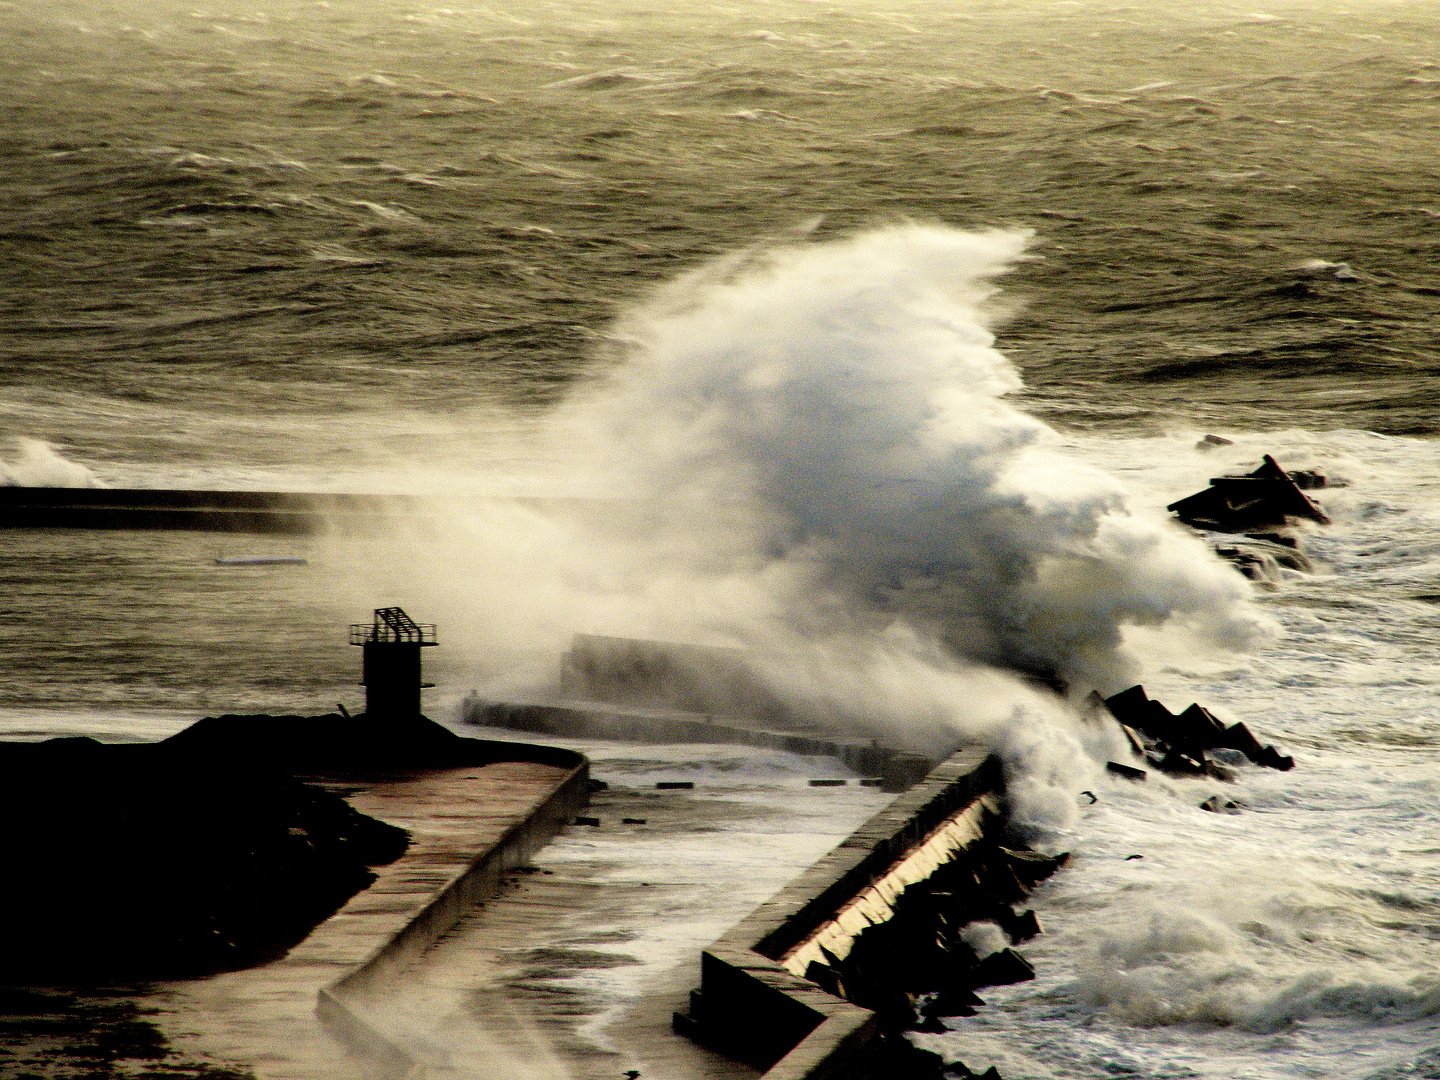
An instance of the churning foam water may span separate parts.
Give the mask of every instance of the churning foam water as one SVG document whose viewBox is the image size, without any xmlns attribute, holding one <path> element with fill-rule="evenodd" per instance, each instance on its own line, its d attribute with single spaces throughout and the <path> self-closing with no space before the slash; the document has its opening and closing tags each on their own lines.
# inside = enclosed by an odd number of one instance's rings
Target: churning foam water
<svg viewBox="0 0 1440 1080">
<path fill-rule="evenodd" d="M 1351 486 L 1319 492 L 1335 524 L 1306 538 L 1320 565 L 1315 575 L 1295 574 L 1257 602 L 1285 629 L 1280 639 L 1226 666 L 1182 655 L 1152 655 L 1146 686 L 1176 709 L 1196 699 L 1225 716 L 1242 720 L 1296 754 L 1297 769 L 1285 774 L 1242 767 L 1235 785 L 1151 776 L 1144 785 L 1107 777 L 1094 788 L 1099 800 L 1052 838 L 1077 851 L 1076 860 L 1035 898 L 1048 934 L 1024 947 L 1040 974 L 1035 983 L 983 993 L 992 1005 L 936 1041 L 969 1063 L 997 1065 L 1004 1076 L 1350 1077 L 1383 1080 L 1440 1075 L 1440 830 L 1437 742 L 1436 582 L 1440 569 L 1440 456 L 1434 443 L 1351 432 L 1291 432 L 1262 435 L 1228 432 L 1236 445 L 1209 454 L 1196 452 L 1194 431 L 1144 440 L 1082 436 L 1067 440 L 1072 452 L 1123 474 L 1137 505 L 1159 505 L 1272 451 L 1284 463 L 1345 476 Z M 1197 806 L 1212 793 L 1243 806 L 1233 815 L 1205 813 Z"/>
</svg>

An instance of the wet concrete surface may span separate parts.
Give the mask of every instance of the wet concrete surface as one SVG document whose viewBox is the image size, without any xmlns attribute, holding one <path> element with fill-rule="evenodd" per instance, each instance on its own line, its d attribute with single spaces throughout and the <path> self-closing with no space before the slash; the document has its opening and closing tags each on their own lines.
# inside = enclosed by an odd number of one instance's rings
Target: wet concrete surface
<svg viewBox="0 0 1440 1080">
<path fill-rule="evenodd" d="M 617 1080 L 628 1071 L 675 1080 L 755 1076 L 754 1070 L 709 1053 L 670 1032 L 671 1015 L 697 983 L 700 950 L 846 836 L 891 797 L 862 786 L 835 761 L 735 746 L 571 745 L 592 757 L 592 773 L 610 786 L 595 793 L 585 817 L 599 824 L 575 824 L 508 880 L 501 894 L 460 923 L 410 969 L 406 991 L 389 1002 L 381 1023 L 431 1071 L 439 1075 Z M 656 783 L 684 781 L 695 787 L 656 789 Z M 811 787 L 816 778 L 846 781 L 838 786 Z"/>
<path fill-rule="evenodd" d="M 260 1080 L 318 1080 L 355 1075 L 355 1065 L 319 1025 L 315 1016 L 316 993 L 324 986 L 358 966 L 415 915 L 443 887 L 550 791 L 565 770 L 527 763 L 507 762 L 486 766 L 336 785 L 358 810 L 411 831 L 411 847 L 401 859 L 377 870 L 378 880 L 355 897 L 282 960 L 265 966 L 191 982 L 165 984 L 154 992 L 153 1001 L 161 1010 L 154 1020 L 179 1054 L 252 1070 Z"/>
</svg>

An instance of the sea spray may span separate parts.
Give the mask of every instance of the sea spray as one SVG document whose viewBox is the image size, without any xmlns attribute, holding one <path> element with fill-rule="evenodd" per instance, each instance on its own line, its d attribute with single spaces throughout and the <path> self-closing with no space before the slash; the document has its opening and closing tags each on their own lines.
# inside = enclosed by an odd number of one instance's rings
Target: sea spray
<svg viewBox="0 0 1440 1080">
<path fill-rule="evenodd" d="M 1002 747 L 1015 772 L 1017 797 L 1037 819 L 1063 825 L 1094 764 L 1120 748 L 1097 736 L 1045 686 L 1114 691 L 1136 673 L 1123 639 L 1132 626 L 1206 649 L 1245 649 L 1269 632 L 1242 577 L 1160 517 L 1132 513 L 1116 480 L 1061 456 L 1056 433 L 1006 400 L 1022 384 L 1015 366 L 996 348 L 992 327 L 1004 314 L 994 281 L 1025 254 L 1028 233 L 900 225 L 837 240 L 752 249 L 663 286 L 616 323 L 620 359 L 558 410 L 551 428 L 567 470 L 612 497 L 601 512 L 512 508 L 459 517 L 442 551 L 435 616 L 478 636 L 479 652 L 527 649 L 554 657 L 574 631 L 740 647 L 757 677 L 788 703 L 794 718 L 935 747 L 964 738 Z"/>
<path fill-rule="evenodd" d="M 89 467 L 63 457 L 53 445 L 39 439 L 24 436 L 15 438 L 16 455 L 11 461 L 0 460 L 0 486 L 93 488 L 105 486 Z"/>
<path fill-rule="evenodd" d="M 964 232 L 939 227 L 901 226 L 836 241 L 778 248 L 673 282 L 619 324 L 631 344 L 625 365 L 573 406 L 572 417 L 600 434 L 599 451 L 641 493 L 657 498 L 751 504 L 768 513 L 761 542 L 772 561 L 804 564 L 787 605 L 793 611 L 823 606 L 902 620 L 943 641 L 953 654 L 972 661 L 1114 690 L 1135 672 L 1121 645 L 1125 625 L 1174 625 L 1212 646 L 1246 648 L 1264 634 L 1264 621 L 1248 606 L 1249 587 L 1193 540 L 1155 519 L 1132 515 L 1115 480 L 1058 456 L 1053 431 L 1005 400 L 1022 383 L 1013 364 L 994 347 L 995 279 L 1023 256 L 1028 234 L 1016 231 Z"/>
</svg>

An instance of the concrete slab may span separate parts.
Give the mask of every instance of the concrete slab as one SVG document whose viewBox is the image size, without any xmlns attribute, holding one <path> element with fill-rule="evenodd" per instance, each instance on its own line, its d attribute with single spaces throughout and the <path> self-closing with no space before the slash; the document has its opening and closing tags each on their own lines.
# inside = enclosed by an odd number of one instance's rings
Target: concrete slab
<svg viewBox="0 0 1440 1080">
<path fill-rule="evenodd" d="M 644 1077 L 677 1080 L 752 1078 L 756 1072 L 672 1034 L 672 1015 L 698 981 L 699 950 L 827 851 L 890 798 L 872 787 L 808 787 L 815 776 L 845 778 L 838 762 L 734 745 L 671 747 L 570 743 L 592 758 L 592 774 L 611 782 L 608 790 L 595 793 L 587 812 L 600 826 L 573 826 L 508 879 L 505 890 L 465 919 L 404 975 L 408 988 L 375 1011 L 387 1032 L 416 1055 L 427 1075 L 582 1080 L 615 1080 L 634 1068 Z M 694 789 L 655 790 L 656 777 L 669 779 L 683 771 L 694 778 Z"/>
<path fill-rule="evenodd" d="M 357 967 L 420 912 L 437 893 L 550 793 L 567 770 L 519 761 L 417 775 L 325 784 L 344 793 L 358 810 L 411 831 L 411 847 L 396 863 L 377 868 L 378 880 L 323 924 L 284 959 L 262 967 L 192 982 L 167 983 L 156 988 L 153 1000 L 162 1010 L 154 1019 L 178 1053 L 251 1070 L 259 1080 L 325 1080 L 354 1077 L 355 1067 L 338 1044 L 322 1030 L 315 1016 L 317 992 Z"/>
</svg>

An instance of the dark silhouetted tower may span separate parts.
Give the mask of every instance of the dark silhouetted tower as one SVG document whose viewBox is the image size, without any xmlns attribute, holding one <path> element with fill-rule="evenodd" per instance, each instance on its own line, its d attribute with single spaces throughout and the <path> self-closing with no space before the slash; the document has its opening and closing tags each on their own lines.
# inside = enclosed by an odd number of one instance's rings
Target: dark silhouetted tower
<svg viewBox="0 0 1440 1080">
<path fill-rule="evenodd" d="M 349 643 L 363 647 L 362 683 L 366 688 L 366 713 L 370 718 L 411 719 L 421 716 L 421 689 L 429 684 L 421 682 L 421 648 L 437 645 L 434 624 L 416 624 L 400 607 L 375 609 L 372 624 L 351 624 Z"/>
</svg>

